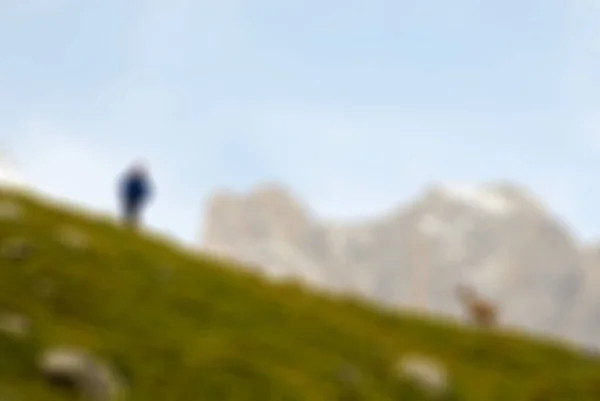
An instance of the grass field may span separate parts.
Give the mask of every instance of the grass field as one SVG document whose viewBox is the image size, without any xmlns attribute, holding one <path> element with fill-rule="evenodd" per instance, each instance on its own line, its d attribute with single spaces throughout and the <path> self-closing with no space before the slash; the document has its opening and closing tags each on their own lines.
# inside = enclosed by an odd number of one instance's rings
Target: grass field
<svg viewBox="0 0 600 401">
<path fill-rule="evenodd" d="M 405 354 L 419 354 L 435 360 L 446 372 L 450 386 L 445 399 L 472 401 L 502 401 L 600 400 L 600 362 L 549 343 L 505 333 L 484 333 L 461 325 L 383 311 L 357 301 L 314 294 L 292 283 L 276 285 L 208 256 L 191 256 L 162 240 L 124 230 L 109 220 L 55 206 L 32 197 L 2 192 L 0 202 L 19 206 L 20 216 L 0 216 L 0 246 L 22 239 L 32 247 L 22 260 L 11 259 L 5 252 L 0 256 L 0 313 L 16 313 L 29 319 L 32 325 L 26 335 L 16 336 L 0 332 L 0 401 L 32 400 L 36 401 L 77 399 L 75 394 L 48 384 L 35 366 L 41 351 L 58 344 L 85 348 L 110 364 L 127 385 L 127 399 L 144 401 L 211 400 L 254 401 L 411 400 L 428 399 L 426 393 L 411 394 L 409 386 L 394 376 L 392 367 Z M 63 245 L 64 229 L 75 230 L 88 238 L 88 245 L 80 247 Z M 352 386 L 337 379 L 340 368 L 345 366 L 354 366 L 358 375 Z"/>
</svg>

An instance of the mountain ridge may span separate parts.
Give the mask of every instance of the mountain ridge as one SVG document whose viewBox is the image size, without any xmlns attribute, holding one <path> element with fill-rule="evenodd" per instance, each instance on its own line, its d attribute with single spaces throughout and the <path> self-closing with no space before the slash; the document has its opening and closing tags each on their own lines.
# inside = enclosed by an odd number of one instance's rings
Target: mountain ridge
<svg viewBox="0 0 600 401">
<path fill-rule="evenodd" d="M 585 247 L 566 223 L 561 221 L 530 191 L 514 183 L 498 180 L 478 186 L 468 186 L 434 183 L 412 199 L 389 209 L 377 217 L 347 224 L 320 218 L 283 183 L 262 183 L 245 192 L 231 194 L 228 212 L 205 209 L 203 235 L 199 242 L 199 250 L 212 251 L 248 263 L 272 278 L 292 276 L 331 290 L 360 294 L 370 300 L 400 307 L 415 308 L 460 318 L 461 310 L 452 289 L 466 282 L 502 305 L 504 324 L 551 335 L 567 335 L 578 342 L 588 335 L 572 325 L 576 309 L 595 309 L 600 299 L 587 299 L 592 305 L 580 304 L 584 288 L 597 283 L 586 283 L 590 269 L 585 269 L 581 250 Z M 253 201 L 257 193 L 263 193 L 263 203 Z M 600 317 L 593 314 L 594 326 L 600 328 Z M 286 205 L 276 210 L 269 207 L 270 203 Z"/>
</svg>

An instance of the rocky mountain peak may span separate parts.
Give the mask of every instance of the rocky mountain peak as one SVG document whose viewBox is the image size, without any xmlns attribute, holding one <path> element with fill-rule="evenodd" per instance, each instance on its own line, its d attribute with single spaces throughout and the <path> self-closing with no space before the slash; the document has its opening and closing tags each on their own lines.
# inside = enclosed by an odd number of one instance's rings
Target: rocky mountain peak
<svg viewBox="0 0 600 401">
<path fill-rule="evenodd" d="M 204 239 L 200 247 L 252 264 L 257 269 L 272 277 L 291 276 L 333 290 L 354 293 L 376 302 L 399 307 L 420 307 L 430 312 L 460 317 L 461 307 L 455 291 L 457 285 L 469 285 L 476 291 L 498 303 L 504 324 L 547 333 L 562 334 L 567 330 L 590 332 L 600 327 L 600 307 L 590 307 L 590 302 L 600 303 L 599 292 L 600 280 L 582 265 L 600 265 L 600 258 L 583 257 L 580 247 L 561 222 L 556 220 L 529 191 L 512 183 L 496 182 L 476 186 L 441 184 L 432 185 L 411 202 L 373 220 L 354 224 L 330 224 L 312 217 L 309 210 L 284 185 L 268 183 L 243 194 L 220 192 L 206 210 Z M 585 321 L 590 313 L 596 323 L 585 329 L 574 328 L 574 309 L 580 310 L 576 321 Z"/>
<path fill-rule="evenodd" d="M 426 189 L 416 202 L 426 204 L 426 206 L 438 204 L 451 204 L 484 213 L 489 217 L 508 217 L 515 213 L 544 213 L 544 208 L 531 193 L 524 188 L 512 183 L 498 181 L 482 185 L 450 184 L 446 183 L 433 185 Z"/>
<path fill-rule="evenodd" d="M 257 186 L 245 196 L 248 207 L 255 207 L 263 209 L 267 213 L 285 218 L 309 219 L 308 212 L 300 203 L 289 188 L 279 183 L 273 182 Z"/>
</svg>

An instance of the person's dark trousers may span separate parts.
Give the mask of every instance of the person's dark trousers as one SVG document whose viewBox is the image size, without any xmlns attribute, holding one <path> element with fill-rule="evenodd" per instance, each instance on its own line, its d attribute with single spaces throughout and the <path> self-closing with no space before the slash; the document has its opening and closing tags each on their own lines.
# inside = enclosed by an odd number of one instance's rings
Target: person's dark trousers
<svg viewBox="0 0 600 401">
<path fill-rule="evenodd" d="M 133 200 L 124 200 L 123 205 L 123 217 L 125 225 L 131 228 L 137 229 L 139 225 L 140 213 L 140 209 L 141 207 L 140 202 Z"/>
</svg>

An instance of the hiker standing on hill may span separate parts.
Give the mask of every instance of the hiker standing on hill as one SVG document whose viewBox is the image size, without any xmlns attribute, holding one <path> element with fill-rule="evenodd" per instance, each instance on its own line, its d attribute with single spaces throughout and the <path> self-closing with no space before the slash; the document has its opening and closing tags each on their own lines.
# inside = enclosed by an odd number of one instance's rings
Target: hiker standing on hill
<svg viewBox="0 0 600 401">
<path fill-rule="evenodd" d="M 122 217 L 126 225 L 133 228 L 138 228 L 141 218 L 141 211 L 152 195 L 152 189 L 148 173 L 146 168 L 143 164 L 139 163 L 129 169 L 122 178 L 120 182 L 119 194 Z"/>
</svg>

